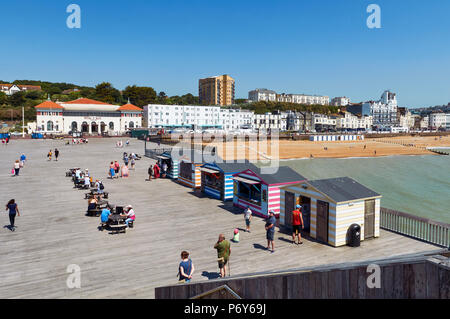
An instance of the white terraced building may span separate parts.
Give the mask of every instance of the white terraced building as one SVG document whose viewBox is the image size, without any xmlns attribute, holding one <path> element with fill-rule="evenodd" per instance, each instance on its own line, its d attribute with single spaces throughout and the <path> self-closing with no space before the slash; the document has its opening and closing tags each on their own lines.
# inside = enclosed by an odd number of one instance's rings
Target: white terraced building
<svg viewBox="0 0 450 319">
<path fill-rule="evenodd" d="M 198 129 L 236 130 L 244 128 L 251 128 L 253 117 L 253 112 L 248 110 L 222 108 L 218 106 L 173 105 L 164 105 L 150 104 L 144 107 L 144 115 L 143 126 L 147 128 L 175 128 Z"/>
<path fill-rule="evenodd" d="M 354 130 L 359 129 L 369 130 L 372 128 L 373 120 L 372 116 L 361 116 L 353 115 L 353 114 L 349 112 L 345 112 L 343 117 L 341 117 L 337 118 L 336 127 L 341 130 L 350 129 Z"/>
<path fill-rule="evenodd" d="M 249 100 L 253 102 L 266 101 L 270 101 L 275 102 L 276 100 L 276 96 L 277 96 L 276 92 L 271 90 L 265 89 L 256 89 L 249 92 L 248 95 Z"/>
<path fill-rule="evenodd" d="M 71 132 L 79 132 L 87 134 L 98 135 L 102 134 L 117 135 L 125 133 L 128 129 L 142 127 L 142 109 L 129 103 L 123 106 L 113 105 L 90 99 L 81 98 L 76 100 L 67 102 L 53 102 L 49 100 L 40 104 L 35 107 L 37 112 L 36 131 L 49 134 L 68 134 Z"/>
<path fill-rule="evenodd" d="M 264 114 L 255 114 L 254 117 L 253 127 L 255 130 L 262 131 L 272 130 L 285 131 L 287 130 L 288 117 L 288 113 L 284 112 L 280 112 L 279 114 L 274 114 L 269 112 Z"/>
<path fill-rule="evenodd" d="M 431 113 L 429 116 L 429 127 L 433 129 L 450 129 L 450 113 L 446 113 L 448 114 L 441 112 L 437 113 Z"/>
<path fill-rule="evenodd" d="M 300 104 L 317 105 L 329 105 L 329 97 L 327 96 L 310 95 L 300 94 L 286 94 L 282 93 L 284 94 L 277 94 L 277 102 L 283 102 Z"/>
<path fill-rule="evenodd" d="M 370 110 L 370 112 L 373 117 L 373 125 L 381 128 L 385 127 L 389 127 L 397 125 L 399 120 L 397 117 L 398 106 L 397 101 L 396 94 L 389 91 L 384 91 L 379 101 L 371 101 L 363 103 L 362 107 Z"/>
</svg>

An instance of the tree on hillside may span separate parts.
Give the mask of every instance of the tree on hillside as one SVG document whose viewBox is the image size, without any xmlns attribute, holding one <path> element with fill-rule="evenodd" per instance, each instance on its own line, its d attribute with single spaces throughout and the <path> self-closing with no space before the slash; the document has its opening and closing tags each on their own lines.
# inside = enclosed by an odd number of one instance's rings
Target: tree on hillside
<svg viewBox="0 0 450 319">
<path fill-rule="evenodd" d="M 7 100 L 7 96 L 4 92 L 0 92 L 0 105 L 4 105 L 6 104 L 8 99 Z"/>
<path fill-rule="evenodd" d="M 108 82 L 104 82 L 99 84 L 95 87 L 95 95 L 97 100 L 107 103 L 114 104 L 120 103 L 122 102 L 122 98 L 120 92 L 111 85 L 112 84 Z"/>
<path fill-rule="evenodd" d="M 13 106 L 21 106 L 25 104 L 26 100 L 25 95 L 26 94 L 24 91 L 20 91 L 13 94 L 8 97 L 8 104 L 9 104 Z"/>
<path fill-rule="evenodd" d="M 45 93 L 41 91 L 38 91 L 34 90 L 32 91 L 27 91 L 25 94 L 25 98 L 28 99 L 34 100 L 43 99 L 45 98 Z"/>
<path fill-rule="evenodd" d="M 247 99 L 235 99 L 234 103 L 237 105 L 243 104 L 247 104 Z"/>
<path fill-rule="evenodd" d="M 167 101 L 169 97 L 167 96 L 165 92 L 162 91 L 158 93 L 157 99 L 156 103 L 161 104 L 167 104 Z"/>
<path fill-rule="evenodd" d="M 96 97 L 96 90 L 94 88 L 90 88 L 86 87 L 80 90 L 80 96 L 84 98 L 95 99 Z"/>
<path fill-rule="evenodd" d="M 125 100 L 129 99 L 131 103 L 139 107 L 142 107 L 149 104 L 155 104 L 158 100 L 156 91 L 151 87 L 139 87 L 134 85 L 132 86 L 127 86 L 123 92 L 123 96 Z"/>
</svg>

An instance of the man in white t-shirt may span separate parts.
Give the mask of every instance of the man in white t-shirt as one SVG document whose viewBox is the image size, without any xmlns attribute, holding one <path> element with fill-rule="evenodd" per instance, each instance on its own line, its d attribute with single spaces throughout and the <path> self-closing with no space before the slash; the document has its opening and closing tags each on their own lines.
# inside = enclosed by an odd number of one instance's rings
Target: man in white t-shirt
<svg viewBox="0 0 450 319">
<path fill-rule="evenodd" d="M 248 205 L 246 209 L 244 212 L 244 217 L 246 225 L 246 231 L 250 233 L 250 225 L 252 216 L 252 212 L 249 207 Z"/>
</svg>

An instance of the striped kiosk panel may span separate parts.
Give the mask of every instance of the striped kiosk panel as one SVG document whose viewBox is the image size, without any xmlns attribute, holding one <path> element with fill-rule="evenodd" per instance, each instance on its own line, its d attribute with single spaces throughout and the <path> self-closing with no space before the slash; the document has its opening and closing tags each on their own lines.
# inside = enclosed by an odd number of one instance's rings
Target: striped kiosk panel
<svg viewBox="0 0 450 319">
<path fill-rule="evenodd" d="M 217 190 L 207 186 L 205 186 L 203 190 L 204 190 L 204 193 L 213 198 L 217 199 L 221 199 L 221 195 L 220 191 Z"/>
<path fill-rule="evenodd" d="M 281 213 L 280 212 L 280 188 L 276 186 L 272 186 L 271 188 L 269 185 L 268 192 L 268 211 L 272 210 L 277 214 Z"/>
<path fill-rule="evenodd" d="M 224 174 L 224 199 L 225 201 L 229 200 L 233 200 L 234 194 L 234 190 L 233 183 L 234 185 L 233 175 L 231 174 Z"/>
<path fill-rule="evenodd" d="M 178 179 L 178 173 L 179 165 L 178 161 L 172 161 L 172 166 L 167 175 L 172 179 Z"/>
<path fill-rule="evenodd" d="M 347 244 L 347 233 L 350 225 L 355 224 L 361 225 L 361 240 L 364 240 L 364 210 L 365 208 L 364 201 L 357 201 L 357 202 L 338 204 L 339 205 L 334 205 L 335 209 L 332 213 L 330 204 L 330 228 L 334 235 L 334 239 L 333 246 L 342 246 Z"/>
<path fill-rule="evenodd" d="M 193 182 L 194 180 L 193 188 L 200 188 L 201 186 L 201 175 L 200 166 L 201 168 L 202 164 L 193 164 L 194 171 L 193 174 Z"/>
</svg>

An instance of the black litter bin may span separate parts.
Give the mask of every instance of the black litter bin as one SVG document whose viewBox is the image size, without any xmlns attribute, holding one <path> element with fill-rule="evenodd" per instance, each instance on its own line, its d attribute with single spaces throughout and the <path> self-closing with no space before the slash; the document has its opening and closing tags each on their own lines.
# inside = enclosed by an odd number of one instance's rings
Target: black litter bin
<svg viewBox="0 0 450 319">
<path fill-rule="evenodd" d="M 348 245 L 352 247 L 358 247 L 360 246 L 361 234 L 361 227 L 357 224 L 353 224 L 349 227 L 348 231 L 347 236 L 348 234 Z"/>
</svg>

